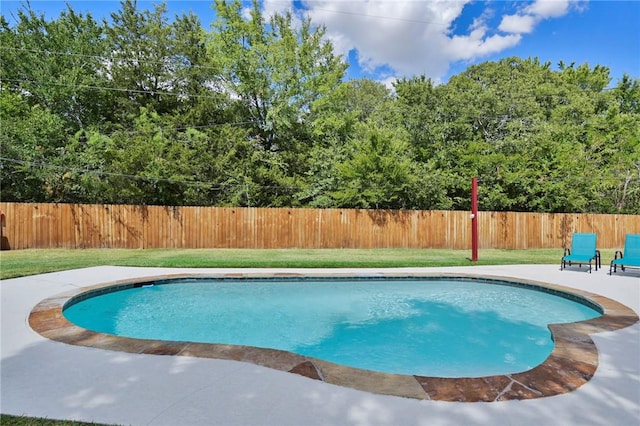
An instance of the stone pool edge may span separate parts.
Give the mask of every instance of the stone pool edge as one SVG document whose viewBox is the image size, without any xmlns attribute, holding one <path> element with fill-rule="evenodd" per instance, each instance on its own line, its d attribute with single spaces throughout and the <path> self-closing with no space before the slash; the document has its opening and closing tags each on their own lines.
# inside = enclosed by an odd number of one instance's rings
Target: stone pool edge
<svg viewBox="0 0 640 426">
<path fill-rule="evenodd" d="M 427 400 L 470 402 L 486 402 L 540 398 L 571 392 L 589 381 L 598 367 L 598 352 L 590 334 L 616 330 L 632 325 L 640 319 L 633 310 L 618 302 L 600 295 L 547 283 L 504 276 L 454 273 L 315 273 L 216 273 L 162 274 L 147 277 L 112 281 L 76 289 L 43 300 L 32 309 L 28 319 L 31 328 L 45 338 L 67 344 L 140 354 L 183 356 L 241 361 L 296 374 L 336 385 L 379 394 Z M 425 277 L 470 278 L 512 282 L 523 285 L 540 287 L 575 295 L 600 306 L 604 314 L 598 318 L 574 323 L 549 325 L 555 344 L 553 352 L 543 363 L 527 372 L 475 378 L 447 378 L 381 373 L 344 366 L 284 351 L 246 346 L 138 339 L 108 335 L 87 330 L 70 323 L 61 313 L 67 302 L 78 295 L 108 287 L 155 281 L 190 277 L 197 278 L 219 278 L 336 277 L 340 278 L 387 277 Z"/>
</svg>

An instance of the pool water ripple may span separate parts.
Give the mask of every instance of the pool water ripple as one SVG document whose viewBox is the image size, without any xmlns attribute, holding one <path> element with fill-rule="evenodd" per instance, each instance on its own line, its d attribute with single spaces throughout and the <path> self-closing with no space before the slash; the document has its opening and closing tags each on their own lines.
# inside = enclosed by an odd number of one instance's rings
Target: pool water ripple
<svg viewBox="0 0 640 426">
<path fill-rule="evenodd" d="M 45 300 L 34 308 L 29 320 L 32 327 L 43 336 L 72 344 L 141 353 L 175 355 L 237 360 L 261 365 L 340 385 L 373 392 L 414 398 L 465 401 L 487 401 L 534 398 L 568 392 L 580 386 L 590 379 L 597 367 L 597 351 L 588 333 L 613 330 L 632 324 L 639 320 L 633 311 L 614 301 L 584 292 L 529 281 L 515 282 L 497 277 L 482 277 L 500 283 L 544 289 L 570 299 L 581 300 L 593 307 L 601 307 L 602 316 L 570 324 L 558 324 L 550 326 L 555 344 L 553 351 L 536 366 L 526 371 L 517 370 L 478 377 L 459 377 L 416 371 L 404 371 L 400 374 L 371 371 L 328 360 L 312 351 L 317 338 L 309 339 L 301 348 L 274 349 L 260 348 L 255 345 L 220 343 L 196 343 L 173 338 L 161 339 L 119 337 L 86 329 L 71 323 L 64 317 L 63 310 L 81 301 L 89 301 L 95 294 L 112 292 L 116 289 L 139 287 L 144 284 L 161 283 L 162 279 L 195 277 L 153 277 L 135 282 L 108 283 Z M 370 321 L 390 327 L 401 316 L 410 316 L 422 310 L 420 303 L 401 294 L 391 302 L 372 294 L 373 305 L 357 310 L 356 319 L 342 320 L 320 333 L 329 335 L 347 333 L 356 342 L 371 340 L 365 330 Z M 474 321 L 476 328 L 463 345 L 474 348 L 464 352 L 463 357 L 477 362 L 480 340 L 476 340 L 481 334 L 493 332 L 484 328 L 488 316 L 496 313 L 481 311 Z M 400 340 L 412 340 L 425 331 L 432 332 L 443 327 L 436 323 L 422 320 L 407 328 Z M 376 358 L 378 351 L 370 349 L 354 353 L 354 360 Z M 503 363 L 509 365 L 517 360 L 519 354 L 507 351 L 501 355 Z M 528 340 L 535 346 L 543 346 L 549 342 L 549 338 L 529 336 Z M 538 317 L 525 316 L 520 322 L 532 327 L 537 327 Z M 392 336 L 394 332 L 384 331 L 374 345 L 379 345 Z M 508 346 L 510 339 L 501 334 L 495 347 Z M 326 297 L 320 306 L 325 308 L 335 302 L 335 298 Z M 510 301 L 522 310 L 523 301 L 517 298 Z M 307 304 L 312 308 L 321 311 L 315 300 Z M 252 306 L 246 305 L 233 313 L 237 315 Z M 451 306 L 435 306 L 439 309 L 452 311 Z M 468 281 L 470 277 L 452 277 L 459 281 Z M 338 304 L 336 315 L 340 316 L 342 305 Z M 420 280 L 439 277 L 419 276 Z M 212 274 L 213 279 L 226 276 Z M 413 280 L 417 277 L 401 277 Z M 452 335 L 459 336 L 455 330 Z"/>
<path fill-rule="evenodd" d="M 299 280 L 293 279 L 247 280 L 186 279 L 154 285 L 140 286 L 85 299 L 66 308 L 63 314 L 73 323 L 93 331 L 135 338 L 243 345 L 283 350 L 357 368 L 396 374 L 417 374 L 444 377 L 477 377 L 526 371 L 540 364 L 554 350 L 548 324 L 581 321 L 599 316 L 600 312 L 582 304 L 544 292 L 512 286 L 489 284 L 481 280 L 380 280 Z"/>
</svg>

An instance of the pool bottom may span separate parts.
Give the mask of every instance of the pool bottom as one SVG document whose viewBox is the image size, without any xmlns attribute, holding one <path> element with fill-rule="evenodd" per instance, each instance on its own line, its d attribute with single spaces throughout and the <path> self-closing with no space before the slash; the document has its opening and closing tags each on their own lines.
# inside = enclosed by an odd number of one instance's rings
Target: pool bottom
<svg viewBox="0 0 640 426">
<path fill-rule="evenodd" d="M 93 332 L 76 326 L 65 319 L 62 312 L 66 303 L 82 294 L 108 291 L 112 287 L 132 286 L 136 283 L 192 277 L 231 278 L 320 277 L 336 276 L 328 272 L 324 274 L 223 274 L 154 276 L 141 279 L 111 282 L 81 289 L 43 300 L 31 312 L 29 322 L 32 328 L 44 337 L 67 344 L 140 354 L 182 356 L 232 360 L 251 363 L 337 385 L 374 393 L 419 399 L 470 402 L 482 401 L 486 402 L 519 399 L 530 399 L 566 393 L 576 389 L 591 379 L 598 366 L 598 351 L 588 334 L 621 329 L 638 321 L 638 316 L 629 308 L 608 298 L 585 292 L 537 282 L 502 277 L 456 274 L 381 274 L 389 277 L 410 276 L 414 277 L 473 278 L 507 281 L 520 285 L 540 287 L 552 292 L 558 291 L 573 294 L 603 308 L 603 315 L 594 319 L 575 323 L 550 325 L 555 345 L 553 352 L 543 363 L 526 372 L 475 378 L 448 378 L 380 373 L 348 367 L 284 351 L 244 346 L 135 339 Z M 341 274 L 340 277 L 363 277 L 358 275 Z"/>
</svg>

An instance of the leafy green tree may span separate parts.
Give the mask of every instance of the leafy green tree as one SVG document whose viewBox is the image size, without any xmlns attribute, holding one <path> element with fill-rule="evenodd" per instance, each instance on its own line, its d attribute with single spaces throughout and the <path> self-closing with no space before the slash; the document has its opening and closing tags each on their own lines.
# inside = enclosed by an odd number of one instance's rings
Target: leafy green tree
<svg viewBox="0 0 640 426">
<path fill-rule="evenodd" d="M 363 79 L 351 80 L 342 83 L 334 90 L 316 100 L 313 104 L 310 127 L 315 144 L 323 145 L 327 142 L 341 141 L 344 143 L 353 133 L 356 124 L 372 120 L 378 120 L 392 106 L 393 100 L 391 92 L 383 84 L 364 78 Z"/>
<path fill-rule="evenodd" d="M 297 198 L 314 207 L 335 207 L 335 202 L 330 193 L 335 190 L 339 184 L 339 174 L 337 166 L 346 161 L 351 141 L 356 131 L 357 127 L 368 121 L 384 124 L 384 120 L 380 118 L 384 113 L 385 109 L 391 108 L 393 101 L 390 91 L 382 84 L 366 79 L 361 79 L 343 82 L 332 92 L 314 101 L 311 116 L 310 131 L 314 142 L 306 161 L 306 173 L 305 186 L 296 194 Z"/>
<path fill-rule="evenodd" d="M 409 147 L 406 134 L 362 124 L 357 127 L 357 135 L 352 141 L 348 149 L 348 156 L 346 161 L 336 166 L 339 174 L 338 188 L 332 195 L 339 207 L 370 208 L 386 209 L 393 208 L 405 208 L 404 201 L 408 199 L 407 193 L 411 187 L 411 160 L 407 153 Z"/>
<path fill-rule="evenodd" d="M 85 15 L 76 13 L 70 6 L 56 20 L 46 21 L 43 15 L 37 15 L 32 9 L 18 10 L 18 21 L 15 27 L 11 28 L 3 17 L 0 26 L 2 44 L 0 51 L 2 66 L 0 70 L 4 90 L 10 90 L 20 94 L 32 105 L 39 105 L 57 115 L 66 122 L 66 128 L 73 133 L 78 129 L 99 121 L 103 98 L 101 93 L 96 93 L 95 86 L 99 86 L 104 80 L 102 59 L 105 52 L 104 34 L 102 25 L 95 21 L 90 14 Z"/>
<path fill-rule="evenodd" d="M 457 208 L 467 208 L 469 196 L 468 182 L 472 176 L 479 176 L 481 183 L 481 208 L 492 210 L 556 211 L 610 211 L 603 197 L 607 194 L 602 182 L 612 179 L 607 175 L 612 152 L 612 144 L 603 144 L 603 136 L 615 134 L 607 123 L 615 122 L 606 118 L 611 99 L 606 88 L 609 82 L 608 69 L 597 66 L 592 69 L 585 65 L 576 68 L 560 66 L 560 72 L 551 71 L 549 63 L 542 64 L 536 59 L 507 58 L 494 63 L 484 63 L 472 67 L 431 92 L 427 85 L 401 81 L 399 93 L 404 117 L 411 119 L 411 123 L 423 122 L 424 132 L 412 132 L 423 159 L 432 158 L 437 162 L 437 168 L 452 177 L 447 193 Z M 429 104 L 425 97 L 419 103 L 423 111 L 411 107 L 407 89 L 412 97 L 419 93 L 433 93 L 436 99 Z M 409 128 L 421 128 L 415 123 Z"/>
<path fill-rule="evenodd" d="M 119 11 L 111 14 L 112 24 L 108 26 L 106 32 L 110 53 L 107 67 L 111 85 L 115 89 L 112 93 L 114 115 L 110 120 L 115 123 L 126 123 L 128 118 L 137 112 L 140 107 L 151 108 L 160 113 L 166 113 L 176 107 L 177 101 L 174 91 L 179 90 L 179 82 L 173 81 L 180 64 L 176 59 L 174 48 L 175 39 L 172 28 L 166 16 L 166 7 L 164 3 L 154 5 L 153 10 L 138 10 L 136 0 L 123 0 Z"/>
<path fill-rule="evenodd" d="M 631 78 L 625 75 L 613 90 L 607 91 L 604 95 L 605 111 L 591 117 L 587 136 L 589 140 L 593 158 L 600 177 L 596 183 L 596 192 L 602 196 L 593 196 L 588 208 L 590 211 L 631 213 L 636 214 L 640 213 L 640 80 Z"/>
<path fill-rule="evenodd" d="M 396 106 L 401 125 L 409 132 L 412 144 L 417 153 L 417 158 L 423 161 L 437 157 L 442 151 L 442 138 L 438 137 L 440 133 L 437 127 L 440 120 L 440 98 L 432 81 L 424 76 L 409 78 L 403 78 L 394 83 L 396 94 Z"/>
<path fill-rule="evenodd" d="M 173 86 L 172 90 L 176 95 L 178 104 L 174 110 L 170 111 L 174 125 L 179 128 L 195 126 L 220 125 L 227 123 L 243 122 L 245 118 L 238 114 L 231 98 L 220 86 L 220 72 L 211 59 L 206 44 L 208 33 L 203 29 L 198 17 L 192 13 L 185 15 L 177 16 L 172 25 L 175 39 L 174 44 L 172 75 Z"/>
<path fill-rule="evenodd" d="M 400 79 L 391 92 L 384 85 L 367 79 L 343 81 L 346 65 L 324 39 L 325 29 L 287 13 L 266 17 L 255 0 L 248 9 L 239 0 L 214 2 L 215 18 L 211 31 L 206 31 L 193 13 L 168 18 L 164 3 L 142 11 L 135 0 L 124 0 L 110 21 L 97 22 L 89 15 L 77 14 L 71 7 L 50 21 L 25 6 L 12 26 L 0 15 L 0 125 L 2 199 L 11 201 L 264 206 L 295 206 L 372 208 L 469 209 L 471 177 L 480 177 L 480 205 L 485 210 L 640 213 L 640 81 L 627 75 L 612 87 L 608 67 L 559 63 L 557 69 L 536 59 L 507 58 L 472 66 L 440 86 L 423 76 Z"/>
<path fill-rule="evenodd" d="M 268 150 L 295 153 L 304 150 L 301 144 L 308 143 L 305 124 L 315 101 L 333 91 L 338 86 L 347 66 L 341 58 L 334 55 L 332 45 L 323 39 L 325 31 L 323 27 L 313 28 L 310 20 L 304 19 L 298 27 L 294 22 L 291 13 L 273 15 L 267 24 L 261 12 L 259 3 L 254 0 L 249 19 L 244 18 L 241 1 L 227 2 L 223 0 L 216 0 L 215 5 L 216 16 L 209 46 L 211 55 L 221 72 L 223 89 L 237 98 L 247 118 L 255 124 L 252 132 L 258 141 Z"/>
<path fill-rule="evenodd" d="M 308 18 L 297 24 L 290 13 L 272 15 L 267 22 L 261 12 L 259 3 L 254 0 L 247 20 L 241 1 L 228 2 L 219 0 L 214 5 L 216 16 L 208 46 L 211 67 L 220 71 L 218 80 L 213 82 L 216 87 L 236 100 L 234 110 L 238 121 L 245 123 L 255 153 L 260 160 L 248 174 L 246 188 L 254 188 L 256 193 L 246 198 L 264 205 L 295 205 L 301 197 L 295 194 L 303 187 L 309 156 L 315 142 L 310 130 L 315 102 L 329 94 L 338 86 L 346 68 L 341 58 L 334 55 L 331 44 L 324 40 L 324 27 L 313 28 Z"/>
<path fill-rule="evenodd" d="M 0 183 L 3 201 L 38 202 L 63 201 L 57 189 L 64 171 L 56 166 L 65 152 L 65 122 L 57 115 L 39 105 L 30 105 L 24 97 L 3 89 L 0 93 L 0 143 L 2 160 L 1 164 Z"/>
</svg>

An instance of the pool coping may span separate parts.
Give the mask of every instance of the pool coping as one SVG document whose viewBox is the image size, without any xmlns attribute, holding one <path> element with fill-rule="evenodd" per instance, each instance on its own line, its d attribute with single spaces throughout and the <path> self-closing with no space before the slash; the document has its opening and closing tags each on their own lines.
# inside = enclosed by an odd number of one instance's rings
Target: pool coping
<svg viewBox="0 0 640 426">
<path fill-rule="evenodd" d="M 133 279 L 115 280 L 73 290 L 44 299 L 31 310 L 28 321 L 31 328 L 45 338 L 72 345 L 141 354 L 178 356 L 232 360 L 250 363 L 353 389 L 379 394 L 426 400 L 470 402 L 487 402 L 532 399 L 563 394 L 573 391 L 589 381 L 598 367 L 598 351 L 589 334 L 618 330 L 638 322 L 638 316 L 632 309 L 612 299 L 585 291 L 533 280 L 493 275 L 454 273 L 409 273 L 405 272 L 361 273 L 339 273 L 311 272 L 307 273 L 247 272 L 243 273 L 196 273 L 162 274 Z M 69 301 L 81 294 L 115 286 L 126 286 L 137 283 L 186 278 L 274 278 L 283 277 L 300 278 L 304 277 L 317 278 L 329 277 L 350 278 L 370 277 L 437 277 L 507 281 L 526 286 L 532 286 L 573 295 L 585 299 L 601 308 L 604 315 L 590 320 L 566 324 L 553 324 L 549 326 L 555 343 L 554 350 L 543 363 L 526 372 L 474 378 L 448 378 L 382 373 L 349 367 L 280 350 L 234 345 L 152 340 L 121 337 L 90 331 L 72 324 L 63 316 L 62 311 Z"/>
</svg>

